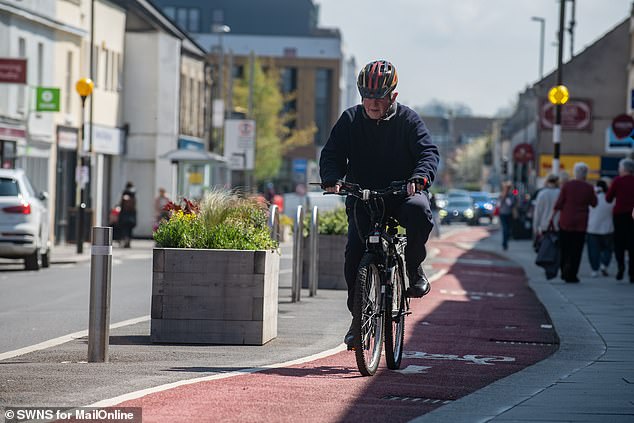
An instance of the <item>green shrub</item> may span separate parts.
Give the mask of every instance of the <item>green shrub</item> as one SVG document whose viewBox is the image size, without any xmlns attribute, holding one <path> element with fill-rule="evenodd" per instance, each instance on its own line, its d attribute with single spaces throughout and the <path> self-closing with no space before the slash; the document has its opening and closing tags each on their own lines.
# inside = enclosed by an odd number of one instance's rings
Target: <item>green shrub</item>
<svg viewBox="0 0 634 423">
<path fill-rule="evenodd" d="M 320 213 L 319 218 L 319 234 L 338 235 L 346 235 L 348 227 L 348 220 L 345 207 L 340 207 L 333 210 Z"/>
<path fill-rule="evenodd" d="M 252 199 L 240 197 L 234 193 L 226 191 L 215 190 L 207 193 L 201 201 L 193 207 L 182 208 L 172 205 L 169 219 L 161 222 L 154 233 L 154 239 L 159 247 L 168 248 L 230 249 L 245 250 L 258 250 L 273 249 L 277 247 L 276 243 L 270 236 L 270 231 L 267 224 L 267 212 L 266 208 Z"/>
<path fill-rule="evenodd" d="M 318 230 L 319 234 L 330 235 L 346 235 L 347 233 L 348 223 L 346 211 L 345 207 L 339 207 L 335 209 L 319 213 L 319 221 Z M 304 216 L 304 229 L 303 233 L 306 238 L 310 232 L 311 217 L 311 213 Z"/>
</svg>

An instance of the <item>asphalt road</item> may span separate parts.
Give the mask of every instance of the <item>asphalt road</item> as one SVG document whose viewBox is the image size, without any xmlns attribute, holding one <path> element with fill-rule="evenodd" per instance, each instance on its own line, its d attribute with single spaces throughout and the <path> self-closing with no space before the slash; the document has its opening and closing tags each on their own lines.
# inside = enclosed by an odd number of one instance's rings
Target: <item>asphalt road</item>
<svg viewBox="0 0 634 423">
<path fill-rule="evenodd" d="M 0 264 L 0 354 L 87 329 L 89 316 L 90 272 L 90 261 L 65 264 L 53 264 L 48 268 L 37 271 L 25 271 L 21 263 L 3 259 Z M 113 257 L 111 284 L 111 323 L 149 315 L 151 298 L 151 250 L 127 252 L 116 251 Z"/>
</svg>

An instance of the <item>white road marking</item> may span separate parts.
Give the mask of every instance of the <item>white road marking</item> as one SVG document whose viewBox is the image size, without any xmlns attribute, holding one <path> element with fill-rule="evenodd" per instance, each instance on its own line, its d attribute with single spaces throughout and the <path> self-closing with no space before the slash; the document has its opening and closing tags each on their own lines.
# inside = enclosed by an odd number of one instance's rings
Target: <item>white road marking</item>
<svg viewBox="0 0 634 423">
<path fill-rule="evenodd" d="M 83 330 L 39 343 L 26 347 L 4 353 L 0 353 L 0 361 L 44 349 L 56 346 L 88 335 L 88 330 Z M 150 320 L 150 315 L 144 316 L 116 323 L 110 325 L 110 329 L 114 329 Z"/>
<path fill-rule="evenodd" d="M 426 366 L 410 365 L 403 369 L 397 370 L 395 371 L 398 372 L 402 374 L 415 374 L 428 373 L 425 371 L 433 366 Z"/>
<path fill-rule="evenodd" d="M 316 354 L 294 360 L 269 365 L 261 367 L 250 368 L 198 378 L 183 380 L 133 392 L 97 402 L 86 406 L 87 407 L 106 407 L 115 405 L 127 401 L 140 398 L 151 394 L 161 392 L 181 386 L 203 382 L 223 379 L 241 375 L 254 373 L 271 369 L 287 367 L 327 357 L 348 349 L 345 344 L 340 344 L 339 346 Z"/>
</svg>

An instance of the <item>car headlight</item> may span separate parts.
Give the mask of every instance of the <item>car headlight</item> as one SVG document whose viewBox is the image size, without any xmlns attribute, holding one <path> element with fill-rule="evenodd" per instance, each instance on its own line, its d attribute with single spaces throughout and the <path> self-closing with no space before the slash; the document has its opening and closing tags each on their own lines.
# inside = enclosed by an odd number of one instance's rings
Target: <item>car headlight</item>
<svg viewBox="0 0 634 423">
<path fill-rule="evenodd" d="M 485 205 L 484 203 L 484 208 L 487 210 L 492 210 L 493 208 L 492 204 L 488 203 L 486 203 Z"/>
<path fill-rule="evenodd" d="M 472 218 L 474 215 L 474 213 L 473 209 L 469 208 L 464 211 L 464 216 L 468 218 Z"/>
<path fill-rule="evenodd" d="M 442 209 L 439 212 L 439 216 L 442 218 L 446 217 L 448 213 L 446 210 Z"/>
</svg>

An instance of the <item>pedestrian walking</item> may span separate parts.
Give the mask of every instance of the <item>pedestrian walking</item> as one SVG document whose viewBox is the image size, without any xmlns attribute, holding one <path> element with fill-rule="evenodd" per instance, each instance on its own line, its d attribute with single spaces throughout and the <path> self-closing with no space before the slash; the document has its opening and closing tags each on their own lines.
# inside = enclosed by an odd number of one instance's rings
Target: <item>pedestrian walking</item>
<svg viewBox="0 0 634 423">
<path fill-rule="evenodd" d="M 574 165 L 574 178 L 565 183 L 562 187 L 554 208 L 560 214 L 559 218 L 560 234 L 561 277 L 565 282 L 572 283 L 580 282 L 577 275 L 582 255 L 588 221 L 588 208 L 597 206 L 597 198 L 592 185 L 586 182 L 588 170 L 587 164 L 579 162 Z"/>
<path fill-rule="evenodd" d="M 618 268 L 616 276 L 617 281 L 623 279 L 625 270 L 625 253 L 627 250 L 629 261 L 629 274 L 630 282 L 634 284 L 634 159 L 626 158 L 620 161 L 618 169 L 619 175 L 615 178 L 610 186 L 606 195 L 606 201 L 611 202 L 615 200 L 613 212 L 614 238 L 614 253 Z"/>
<path fill-rule="evenodd" d="M 544 187 L 539 192 L 535 200 L 533 216 L 533 228 L 536 251 L 540 240 L 544 232 L 548 231 L 551 220 L 553 224 L 553 229 L 558 230 L 558 216 L 553 216 L 554 206 L 560 193 L 559 184 L 559 177 L 554 174 L 549 174 L 546 179 Z"/>
<path fill-rule="evenodd" d="M 158 195 L 154 201 L 154 207 L 156 223 L 158 225 L 161 221 L 165 219 L 165 220 L 169 219 L 169 212 L 165 207 L 170 203 L 170 199 L 167 195 L 165 188 L 161 187 L 157 190 L 159 191 Z"/>
<path fill-rule="evenodd" d="M 504 250 L 508 250 L 508 242 L 510 238 L 511 229 L 511 225 L 513 218 L 514 210 L 516 210 L 517 204 L 517 200 L 513 192 L 513 184 L 509 181 L 504 182 L 500 196 L 498 200 L 498 207 L 499 218 L 502 230 L 502 246 Z"/>
<path fill-rule="evenodd" d="M 589 207 L 589 214 L 587 230 L 587 249 L 588 257 L 592 271 L 591 276 L 594 278 L 598 277 L 599 270 L 603 276 L 608 276 L 608 268 L 610 264 L 613 251 L 613 235 L 614 229 L 612 217 L 614 205 L 606 201 L 606 193 L 608 189 L 607 183 L 603 180 L 598 180 L 596 184 L 595 191 L 597 198 L 597 207 Z"/>
<path fill-rule="evenodd" d="M 122 237 L 121 244 L 122 242 L 124 248 L 130 248 L 133 228 L 136 226 L 137 211 L 136 206 L 136 191 L 133 182 L 128 182 L 125 187 L 124 191 L 122 193 L 120 203 L 121 210 L 119 216 L 119 225 L 121 229 Z"/>
</svg>

